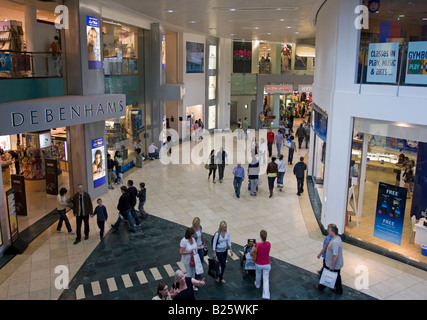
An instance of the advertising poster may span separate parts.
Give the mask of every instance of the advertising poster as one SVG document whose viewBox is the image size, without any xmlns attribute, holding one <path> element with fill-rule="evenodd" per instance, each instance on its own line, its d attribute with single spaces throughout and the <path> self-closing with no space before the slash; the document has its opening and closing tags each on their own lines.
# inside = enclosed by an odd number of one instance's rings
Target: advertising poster
<svg viewBox="0 0 427 320">
<path fill-rule="evenodd" d="M 55 159 L 45 159 L 46 187 L 46 193 L 49 195 L 58 195 L 59 193 L 58 180 L 58 161 Z"/>
<path fill-rule="evenodd" d="M 106 161 L 104 156 L 105 152 L 104 138 L 99 138 L 92 141 L 92 169 L 94 185 L 94 189 L 106 183 L 106 170 L 105 172 L 106 165 Z"/>
<path fill-rule="evenodd" d="M 24 176 L 20 175 L 11 175 L 12 189 L 13 189 L 15 206 L 16 214 L 19 215 L 27 216 L 27 204 L 26 199 L 25 180 Z"/>
<path fill-rule="evenodd" d="M 9 221 L 9 225 L 11 240 L 12 243 L 16 240 L 19 235 L 18 224 L 17 214 L 16 209 L 15 196 L 12 188 L 6 192 L 6 198 L 8 211 Z M 2 244 L 2 236 L 0 240 L 1 244 L 0 245 Z"/>
<path fill-rule="evenodd" d="M 162 70 L 165 70 L 166 62 L 166 43 L 165 36 L 163 33 L 162 38 Z"/>
<path fill-rule="evenodd" d="M 88 65 L 89 69 L 101 69 L 101 61 L 100 38 L 100 28 L 99 19 L 91 16 L 87 16 L 87 28 L 86 26 L 87 34 L 88 58 Z"/>
<path fill-rule="evenodd" d="M 252 42 L 248 41 L 233 41 L 233 73 L 252 73 Z"/>
<path fill-rule="evenodd" d="M 208 128 L 209 130 L 217 128 L 216 127 L 216 105 L 212 105 L 214 106 L 209 106 L 209 121 Z"/>
<path fill-rule="evenodd" d="M 202 43 L 190 42 L 186 42 L 186 72 L 189 73 L 204 73 L 204 44 Z"/>
<path fill-rule="evenodd" d="M 9 54 L 4 53 L 0 53 L 0 71 L 10 71 L 12 70 L 11 63 L 11 55 Z"/>
<path fill-rule="evenodd" d="M 396 83 L 398 69 L 397 68 L 398 64 L 399 52 L 399 43 L 370 43 L 369 46 L 368 59 L 368 63 L 367 82 L 382 83 Z"/>
<path fill-rule="evenodd" d="M 408 44 L 407 63 L 406 78 L 405 82 L 408 84 L 427 84 L 427 41 L 422 42 L 409 42 Z"/>
<path fill-rule="evenodd" d="M 404 188 L 380 182 L 378 189 L 378 195 L 374 229 L 374 237 L 376 237 L 395 244 L 400 245 L 401 243 L 404 218 L 407 194 L 407 190 Z"/>
</svg>

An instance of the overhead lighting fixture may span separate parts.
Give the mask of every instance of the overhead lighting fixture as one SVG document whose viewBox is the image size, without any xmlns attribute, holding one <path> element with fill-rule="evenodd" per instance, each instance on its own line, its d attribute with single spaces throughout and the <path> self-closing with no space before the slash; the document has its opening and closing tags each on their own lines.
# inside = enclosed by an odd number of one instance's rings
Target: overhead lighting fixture
<svg viewBox="0 0 427 320">
<path fill-rule="evenodd" d="M 233 12 L 237 10 L 234 8 L 231 8 L 228 10 Z"/>
<path fill-rule="evenodd" d="M 285 27 L 288 29 L 293 28 L 290 26 Z"/>
<path fill-rule="evenodd" d="M 427 21 L 427 18 L 424 18 L 421 20 L 426 21 Z"/>
<path fill-rule="evenodd" d="M 192 21 L 188 21 L 192 24 L 194 24 L 198 22 L 195 20 L 190 20 Z"/>
<path fill-rule="evenodd" d="M 170 9 L 166 11 L 169 13 L 173 13 L 175 11 L 171 9 Z"/>
<path fill-rule="evenodd" d="M 259 27 L 254 27 L 255 30 L 259 30 Z"/>
<path fill-rule="evenodd" d="M 282 22 L 284 22 L 286 20 L 282 18 L 282 19 L 279 20 Z"/>
</svg>

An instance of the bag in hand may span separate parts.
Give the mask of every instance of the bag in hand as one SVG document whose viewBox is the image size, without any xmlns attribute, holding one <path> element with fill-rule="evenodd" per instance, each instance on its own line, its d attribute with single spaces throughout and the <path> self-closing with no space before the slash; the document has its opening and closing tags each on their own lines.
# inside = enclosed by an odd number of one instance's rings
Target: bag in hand
<svg viewBox="0 0 427 320">
<path fill-rule="evenodd" d="M 218 260 L 209 258 L 208 261 L 209 268 L 208 269 L 208 275 L 209 275 L 215 279 L 218 277 L 221 272 L 221 268 L 220 264 Z"/>
<path fill-rule="evenodd" d="M 331 271 L 326 268 L 324 268 L 319 282 L 321 284 L 332 289 L 334 289 L 336 280 L 337 280 L 338 273 L 336 272 Z"/>
<path fill-rule="evenodd" d="M 257 243 L 255 246 L 255 250 L 252 256 L 253 263 L 254 261 L 256 264 L 257 257 Z"/>
</svg>

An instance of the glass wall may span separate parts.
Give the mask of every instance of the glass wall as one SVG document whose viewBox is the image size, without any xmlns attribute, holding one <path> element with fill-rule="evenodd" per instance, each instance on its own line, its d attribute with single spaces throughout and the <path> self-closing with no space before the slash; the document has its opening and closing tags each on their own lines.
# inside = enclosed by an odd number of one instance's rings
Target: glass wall
<svg viewBox="0 0 427 320">
<path fill-rule="evenodd" d="M 401 85 L 427 85 L 427 75 L 425 71 L 427 46 L 427 6 L 425 1 L 415 1 L 391 0 L 389 1 L 382 1 L 379 7 L 373 4 L 369 4 L 369 26 L 364 26 L 361 30 L 360 46 L 358 68 L 358 83 Z"/>
<path fill-rule="evenodd" d="M 113 94 L 120 93 L 126 95 L 126 116 L 116 119 L 109 119 L 106 123 L 106 132 L 108 152 L 113 156 L 116 151 L 120 151 L 124 159 L 125 165 L 135 159 L 134 144 L 139 139 L 143 140 L 143 136 L 145 130 L 144 105 L 144 72 L 142 62 L 143 43 L 142 38 L 144 30 L 121 23 L 104 19 L 102 24 L 103 40 L 104 76 L 105 93 Z M 142 141 L 144 151 L 146 147 Z"/>
<path fill-rule="evenodd" d="M 356 119 L 354 128 L 351 161 L 349 165 L 348 222 L 345 232 L 349 235 L 422 262 L 427 262 L 427 258 L 421 254 L 420 246 L 427 243 L 427 228 L 422 228 L 423 216 L 427 208 L 427 200 L 425 196 L 427 189 L 425 183 L 426 162 L 422 160 L 425 152 L 425 141 L 412 140 L 419 137 L 419 130 L 426 130 L 427 128 L 408 124 L 381 124 L 385 130 L 377 130 L 378 134 L 373 134 L 373 126 L 367 126 L 363 120 Z M 406 127 L 405 131 L 400 130 L 402 125 Z M 416 224 L 421 227 L 418 231 Z"/>
</svg>

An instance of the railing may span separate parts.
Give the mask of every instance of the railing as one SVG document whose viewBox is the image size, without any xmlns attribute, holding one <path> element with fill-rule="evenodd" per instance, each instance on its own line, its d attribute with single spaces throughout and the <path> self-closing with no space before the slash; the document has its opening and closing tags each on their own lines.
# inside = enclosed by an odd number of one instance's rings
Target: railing
<svg viewBox="0 0 427 320">
<path fill-rule="evenodd" d="M 11 79 L 18 78 L 47 78 L 62 77 L 62 57 L 60 53 L 56 54 L 49 52 L 27 52 L 7 50 L 0 50 L 0 78 L 7 78 Z"/>
</svg>

